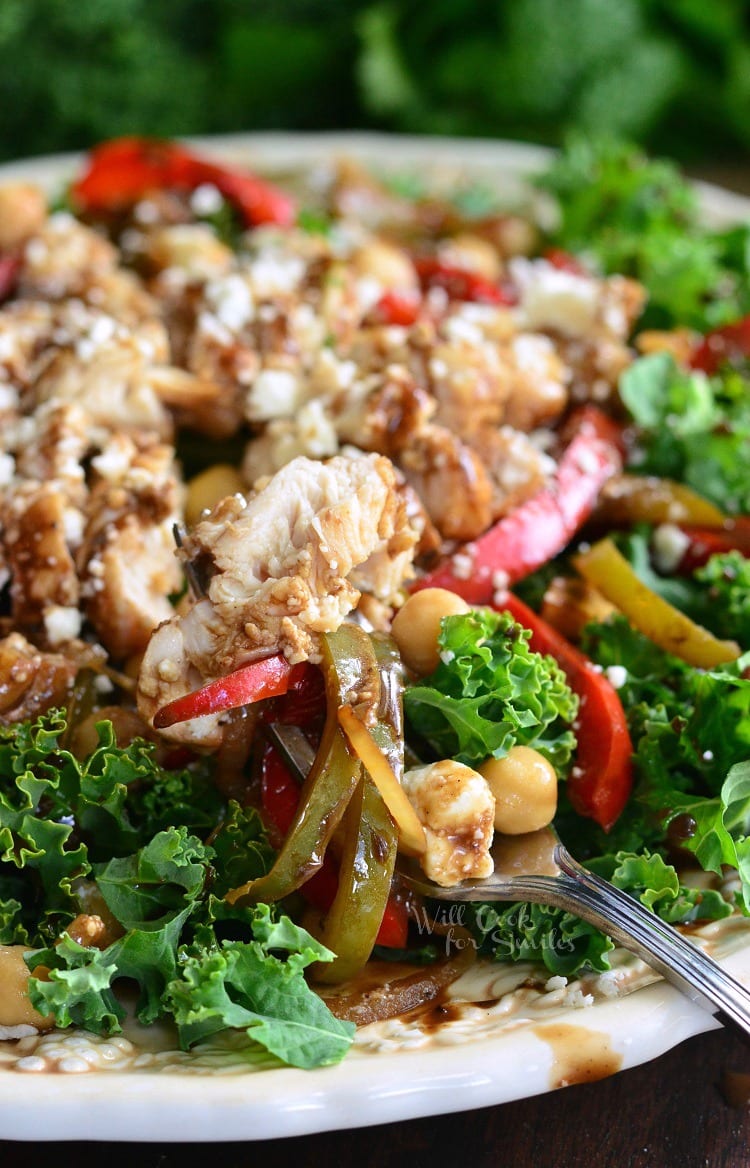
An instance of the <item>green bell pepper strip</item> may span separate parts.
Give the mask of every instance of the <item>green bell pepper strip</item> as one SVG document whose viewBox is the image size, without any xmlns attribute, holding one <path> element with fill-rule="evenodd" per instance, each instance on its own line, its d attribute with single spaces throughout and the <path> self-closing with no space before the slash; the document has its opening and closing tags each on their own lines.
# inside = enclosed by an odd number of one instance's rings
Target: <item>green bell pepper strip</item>
<svg viewBox="0 0 750 1168">
<path fill-rule="evenodd" d="M 389 897 L 397 850 L 397 830 L 380 793 L 366 772 L 358 784 L 345 815 L 344 841 L 339 863 L 338 890 L 319 933 L 319 940 L 338 955 L 330 965 L 317 965 L 314 972 L 316 981 L 330 984 L 344 981 L 356 975 L 369 959 L 381 925 Z"/>
<path fill-rule="evenodd" d="M 372 641 L 380 677 L 380 698 L 377 712 L 378 722 L 371 730 L 372 736 L 389 763 L 399 782 L 403 780 L 404 764 L 404 726 L 402 697 L 404 681 L 402 659 L 395 642 L 391 637 L 383 634 L 373 634 Z"/>
<path fill-rule="evenodd" d="M 358 710 L 358 716 L 374 721 L 380 698 L 379 672 L 372 644 L 366 632 L 350 622 L 345 622 L 337 631 L 322 638 L 322 665 L 326 690 L 327 716 L 316 757 L 301 790 L 299 806 L 293 822 L 272 868 L 266 875 L 227 892 L 225 899 L 230 903 L 272 902 L 283 898 L 304 884 L 321 866 L 329 843 L 344 814 L 362 774 L 361 762 L 350 750 L 337 721 L 337 708 L 343 704 L 350 704 Z"/>
<path fill-rule="evenodd" d="M 345 814 L 344 846 L 339 861 L 339 880 L 337 894 L 325 918 L 318 938 L 338 956 L 332 963 L 315 967 L 314 976 L 320 983 L 335 984 L 355 976 L 369 958 L 376 941 L 389 898 L 398 845 L 398 831 L 381 795 L 371 778 L 365 773 Z M 403 667 L 396 643 L 389 637 L 375 634 L 371 641 L 378 667 L 380 682 L 377 722 L 371 729 L 372 736 L 400 782 L 404 768 L 403 700 Z"/>
</svg>

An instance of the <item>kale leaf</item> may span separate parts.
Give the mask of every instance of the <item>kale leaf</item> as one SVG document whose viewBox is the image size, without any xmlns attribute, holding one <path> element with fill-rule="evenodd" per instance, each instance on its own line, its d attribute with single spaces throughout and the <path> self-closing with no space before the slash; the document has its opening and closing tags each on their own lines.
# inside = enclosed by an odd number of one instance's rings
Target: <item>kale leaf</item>
<svg viewBox="0 0 750 1168">
<path fill-rule="evenodd" d="M 601 972 L 610 968 L 609 956 L 615 944 L 594 926 L 563 910 L 545 905 L 517 903 L 501 907 L 496 904 L 469 905 L 467 924 L 479 945 L 480 951 L 498 961 L 540 961 L 551 974 L 569 977 L 586 970 Z M 618 852 L 609 853 L 589 862 L 587 866 L 617 887 L 633 896 L 662 919 L 671 923 L 681 923 L 702 919 L 720 919 L 731 914 L 731 906 L 717 891 L 691 889 L 681 885 L 676 870 L 657 855 Z"/>
<path fill-rule="evenodd" d="M 260 905 L 247 912 L 252 933 L 251 941 L 224 941 L 218 945 L 198 944 L 186 947 L 181 957 L 179 975 L 168 985 L 167 1004 L 177 1023 L 181 1044 L 185 1049 L 228 1027 L 245 1030 L 251 1039 L 289 1065 L 306 1068 L 339 1062 L 352 1044 L 355 1026 L 336 1018 L 318 995 L 309 989 L 302 972 L 313 963 L 331 961 L 334 955 L 286 916 L 276 918 L 268 906 Z"/>
<path fill-rule="evenodd" d="M 668 353 L 655 353 L 639 359 L 625 371 L 620 380 L 620 395 L 637 427 L 637 443 L 628 465 L 638 472 L 676 479 L 685 483 L 729 514 L 750 512 L 750 399 L 745 378 L 736 370 L 727 369 L 711 379 L 701 372 L 681 370 Z"/>
<path fill-rule="evenodd" d="M 747 232 L 713 232 L 702 224 L 697 192 L 670 162 L 648 158 L 639 148 L 621 141 L 596 139 L 577 135 L 570 138 L 558 158 L 539 180 L 539 185 L 556 199 L 559 220 L 551 242 L 573 252 L 590 254 L 606 273 L 621 273 L 638 279 L 648 289 L 649 303 L 642 323 L 656 328 L 682 324 L 704 331 L 738 318 L 749 310 Z"/>
<path fill-rule="evenodd" d="M 405 689 L 404 704 L 409 725 L 442 758 L 453 758 L 472 766 L 492 756 L 502 758 L 515 743 L 530 746 L 542 753 L 560 771 L 568 766 L 576 741 L 572 726 L 579 705 L 568 685 L 563 671 L 553 659 L 530 650 L 528 642 L 531 635 L 508 614 L 475 608 L 470 613 L 443 618 L 439 640 L 441 662 L 433 674 Z"/>
</svg>

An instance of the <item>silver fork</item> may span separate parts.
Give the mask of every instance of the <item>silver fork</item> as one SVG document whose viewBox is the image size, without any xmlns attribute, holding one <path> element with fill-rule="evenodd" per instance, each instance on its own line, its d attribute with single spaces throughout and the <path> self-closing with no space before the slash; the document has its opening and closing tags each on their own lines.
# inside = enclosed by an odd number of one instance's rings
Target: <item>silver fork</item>
<svg viewBox="0 0 750 1168">
<path fill-rule="evenodd" d="M 485 880 L 467 880 L 453 887 L 441 887 L 427 878 L 413 859 L 400 855 L 396 871 L 413 890 L 431 899 L 454 902 L 526 902 L 552 906 L 567 910 L 596 927 L 626 949 L 635 953 L 696 1004 L 718 1014 L 722 1021 L 731 1023 L 750 1036 L 750 991 L 707 954 L 638 901 L 580 865 L 565 848 L 551 827 L 522 837 L 497 837 L 492 851 L 495 867 L 493 874 Z M 293 727 L 274 724 L 266 728 L 269 736 L 301 779 L 307 774 L 314 752 L 300 731 Z"/>
</svg>

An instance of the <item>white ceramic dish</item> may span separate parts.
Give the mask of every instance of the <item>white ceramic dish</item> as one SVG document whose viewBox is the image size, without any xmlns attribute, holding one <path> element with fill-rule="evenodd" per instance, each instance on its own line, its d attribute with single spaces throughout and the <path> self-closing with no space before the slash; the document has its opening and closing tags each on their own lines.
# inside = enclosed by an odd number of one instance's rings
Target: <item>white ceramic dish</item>
<svg viewBox="0 0 750 1168">
<path fill-rule="evenodd" d="M 597 1078 L 654 1058 L 690 1036 L 718 1025 L 716 1020 L 624 955 L 616 974 L 566 987 L 553 982 L 536 991 L 516 985 L 527 970 L 484 967 L 475 974 L 477 984 L 464 983 L 466 997 L 481 1005 L 449 1006 L 447 1020 L 439 1026 L 396 1021 L 361 1030 L 354 1049 L 340 1066 L 309 1072 L 251 1064 L 241 1045 L 231 1042 L 187 1055 L 174 1054 L 140 1034 L 106 1043 L 82 1036 L 59 1037 L 0 1044 L 0 1133 L 4 1139 L 34 1140 L 217 1141 L 261 1139 L 388 1122 L 497 1104 L 539 1093 L 567 1083 Z M 519 193 L 525 176 L 542 166 L 548 154 L 541 148 L 509 143 L 340 134 L 312 135 L 234 135 L 195 143 L 220 157 L 272 169 L 322 164 L 336 155 L 351 155 L 382 168 L 436 170 L 445 177 L 468 175 L 492 181 L 506 195 Z M 705 944 L 741 979 L 750 981 L 750 921 L 733 921 L 705 926 L 699 933 Z M 74 172 L 77 159 L 62 155 L 0 166 L 0 180 L 23 178 L 53 190 Z M 719 225 L 750 215 L 750 200 L 706 185 L 700 187 L 706 218 Z M 488 1008 L 486 1002 L 506 990 L 498 1005 Z"/>
</svg>

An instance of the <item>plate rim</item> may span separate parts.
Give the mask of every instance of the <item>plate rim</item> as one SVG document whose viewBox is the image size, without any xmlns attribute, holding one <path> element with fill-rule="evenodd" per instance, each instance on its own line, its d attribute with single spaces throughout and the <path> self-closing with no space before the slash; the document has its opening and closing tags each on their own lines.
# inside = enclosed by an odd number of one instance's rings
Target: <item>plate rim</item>
<svg viewBox="0 0 750 1168">
<path fill-rule="evenodd" d="M 339 1066 L 309 1071 L 284 1068 L 232 1073 L 157 1071 L 97 1071 L 81 1074 L 30 1074 L 0 1068 L 2 1087 L 0 1117 L 3 1139 L 46 1141 L 70 1140 L 219 1142 L 290 1137 L 425 1117 L 497 1105 L 550 1091 L 551 1049 L 526 1026 L 455 1046 L 439 1045 L 423 1050 L 349 1055 Z M 518 187 L 555 153 L 550 147 L 496 139 L 464 139 L 350 131 L 296 132 L 264 131 L 182 139 L 196 148 L 230 161 L 256 161 L 260 167 L 330 161 L 340 153 L 383 164 L 452 164 L 505 178 Z M 621 998 L 599 1001 L 585 1010 L 564 1009 L 549 1017 L 563 1017 L 610 1038 L 626 1069 L 659 1056 L 690 1037 L 720 1025 L 713 1016 L 660 980 Z M 75 172 L 85 152 L 68 152 L 0 163 L 0 181 L 36 182 L 51 192 Z M 695 182 L 705 218 L 719 226 L 750 218 L 750 198 L 706 182 Z M 750 980 L 750 942 L 724 962 L 736 975 Z M 44 1107 L 45 1125 L 39 1125 L 40 1107 Z"/>
</svg>

